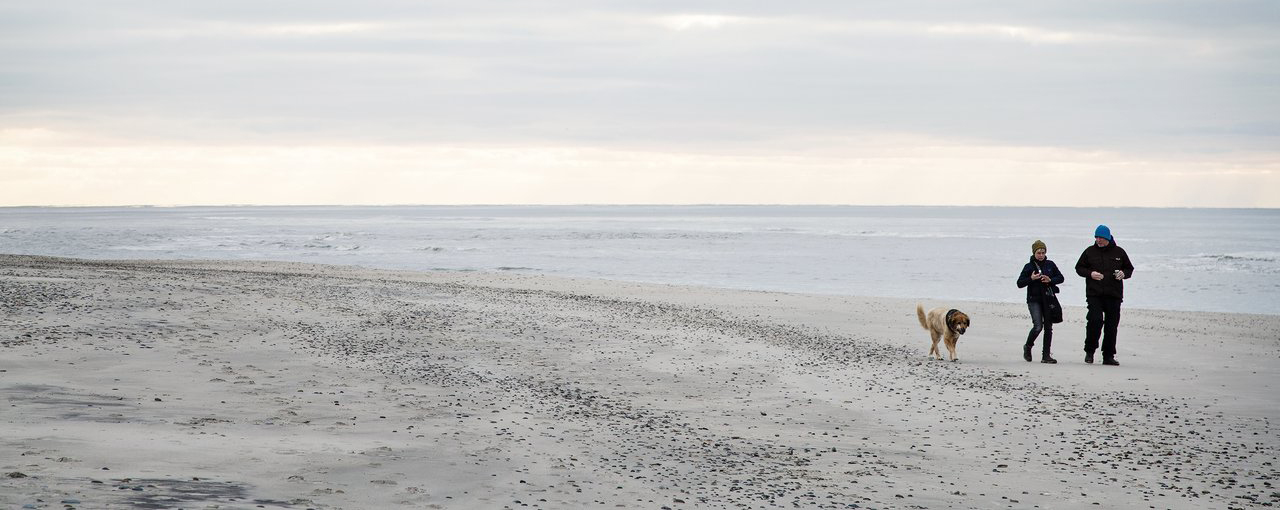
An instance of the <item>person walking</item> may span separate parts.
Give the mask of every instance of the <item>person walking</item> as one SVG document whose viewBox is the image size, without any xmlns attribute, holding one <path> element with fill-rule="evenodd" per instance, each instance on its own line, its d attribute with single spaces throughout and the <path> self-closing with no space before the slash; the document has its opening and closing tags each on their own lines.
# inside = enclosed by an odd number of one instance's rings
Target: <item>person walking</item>
<svg viewBox="0 0 1280 510">
<path fill-rule="evenodd" d="M 1047 247 L 1040 239 L 1032 243 L 1032 256 L 1021 272 L 1017 280 L 1018 288 L 1027 288 L 1027 303 L 1033 324 L 1023 347 L 1023 359 L 1028 362 L 1033 361 L 1032 351 L 1036 339 L 1043 329 L 1043 338 L 1041 354 L 1041 363 L 1058 363 L 1051 355 L 1052 333 L 1052 324 L 1062 320 L 1060 307 L 1055 296 L 1057 292 L 1056 285 L 1062 284 L 1066 279 L 1053 261 L 1047 258 Z"/>
<path fill-rule="evenodd" d="M 1086 300 L 1088 310 L 1084 350 L 1086 363 L 1093 363 L 1100 337 L 1104 365 L 1117 366 L 1116 354 L 1117 333 L 1124 287 L 1124 280 L 1132 277 L 1134 268 L 1125 250 L 1116 244 L 1109 227 L 1099 224 L 1095 230 L 1095 242 L 1084 250 L 1075 266 L 1076 273 L 1085 279 Z"/>
</svg>

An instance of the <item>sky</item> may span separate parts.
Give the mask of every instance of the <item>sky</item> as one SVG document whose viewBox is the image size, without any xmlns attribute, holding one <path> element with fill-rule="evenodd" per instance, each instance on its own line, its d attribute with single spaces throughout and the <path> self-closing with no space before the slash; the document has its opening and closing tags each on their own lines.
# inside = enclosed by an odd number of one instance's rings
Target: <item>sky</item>
<svg viewBox="0 0 1280 510">
<path fill-rule="evenodd" d="M 638 2 L 553 0 L 440 2 L 399 0 L 31 1 L 0 0 L 0 205 L 441 204 L 790 204 L 1223 207 L 1280 207 L 1280 3 L 1273 0 L 819 1 Z"/>
</svg>

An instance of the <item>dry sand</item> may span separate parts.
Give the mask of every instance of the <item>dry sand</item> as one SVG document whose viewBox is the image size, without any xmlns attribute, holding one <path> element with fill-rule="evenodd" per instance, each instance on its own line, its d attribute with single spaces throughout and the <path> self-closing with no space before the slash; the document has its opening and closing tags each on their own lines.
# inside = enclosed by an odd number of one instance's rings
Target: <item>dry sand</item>
<svg viewBox="0 0 1280 510">
<path fill-rule="evenodd" d="M 1280 317 L 1124 309 L 1118 368 L 1082 363 L 1083 309 L 1071 306 L 1054 342 L 1058 365 L 1023 362 L 1019 349 L 1029 323 L 1023 304 L 920 301 L 927 306 L 961 307 L 974 321 L 959 345 L 959 363 L 927 360 L 928 336 L 915 321 L 915 301 L 734 291 L 505 274 L 396 272 L 280 263 L 87 261 L 0 255 L 0 390 L 6 401 L 0 428 L 0 505 L 16 508 L 689 508 L 742 507 L 863 508 L 1252 508 L 1280 505 L 1276 480 Z"/>
</svg>

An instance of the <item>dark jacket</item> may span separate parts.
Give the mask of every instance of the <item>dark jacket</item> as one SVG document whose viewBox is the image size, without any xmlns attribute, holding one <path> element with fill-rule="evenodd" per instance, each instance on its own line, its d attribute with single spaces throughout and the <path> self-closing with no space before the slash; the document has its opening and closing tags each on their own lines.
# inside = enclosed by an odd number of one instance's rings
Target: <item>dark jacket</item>
<svg viewBox="0 0 1280 510">
<path fill-rule="evenodd" d="M 1088 247 L 1083 252 L 1075 267 L 1076 273 L 1085 278 L 1086 286 L 1086 298 L 1096 296 L 1123 299 L 1123 280 L 1116 280 L 1113 275 L 1116 270 L 1124 271 L 1124 279 L 1131 278 L 1134 268 L 1125 250 L 1113 242 L 1106 247 L 1100 248 L 1095 244 Z M 1102 280 L 1093 280 L 1090 275 L 1094 270 L 1104 275 Z"/>
<path fill-rule="evenodd" d="M 1017 280 L 1017 287 L 1027 289 L 1027 303 L 1040 302 L 1047 285 L 1031 278 L 1032 273 L 1038 271 L 1050 277 L 1051 284 L 1057 285 L 1065 282 L 1065 276 L 1059 270 L 1054 262 L 1046 258 L 1043 262 L 1036 261 L 1033 254 L 1028 262 L 1023 268 Z"/>
</svg>

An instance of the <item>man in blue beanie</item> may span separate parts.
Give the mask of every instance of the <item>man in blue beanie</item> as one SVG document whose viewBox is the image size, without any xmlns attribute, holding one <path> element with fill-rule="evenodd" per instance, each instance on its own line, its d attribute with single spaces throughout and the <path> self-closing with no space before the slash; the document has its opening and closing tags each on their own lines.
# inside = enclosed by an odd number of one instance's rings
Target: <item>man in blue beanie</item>
<svg viewBox="0 0 1280 510">
<path fill-rule="evenodd" d="M 1095 242 L 1084 250 L 1075 267 L 1077 274 L 1086 279 L 1087 323 L 1084 349 L 1086 353 L 1085 363 L 1093 363 L 1100 336 L 1104 365 L 1116 366 L 1120 364 L 1115 360 L 1117 331 L 1123 294 L 1123 281 L 1131 277 L 1134 269 L 1126 252 L 1116 244 L 1109 228 L 1105 225 L 1099 225 L 1095 230 Z"/>
</svg>

